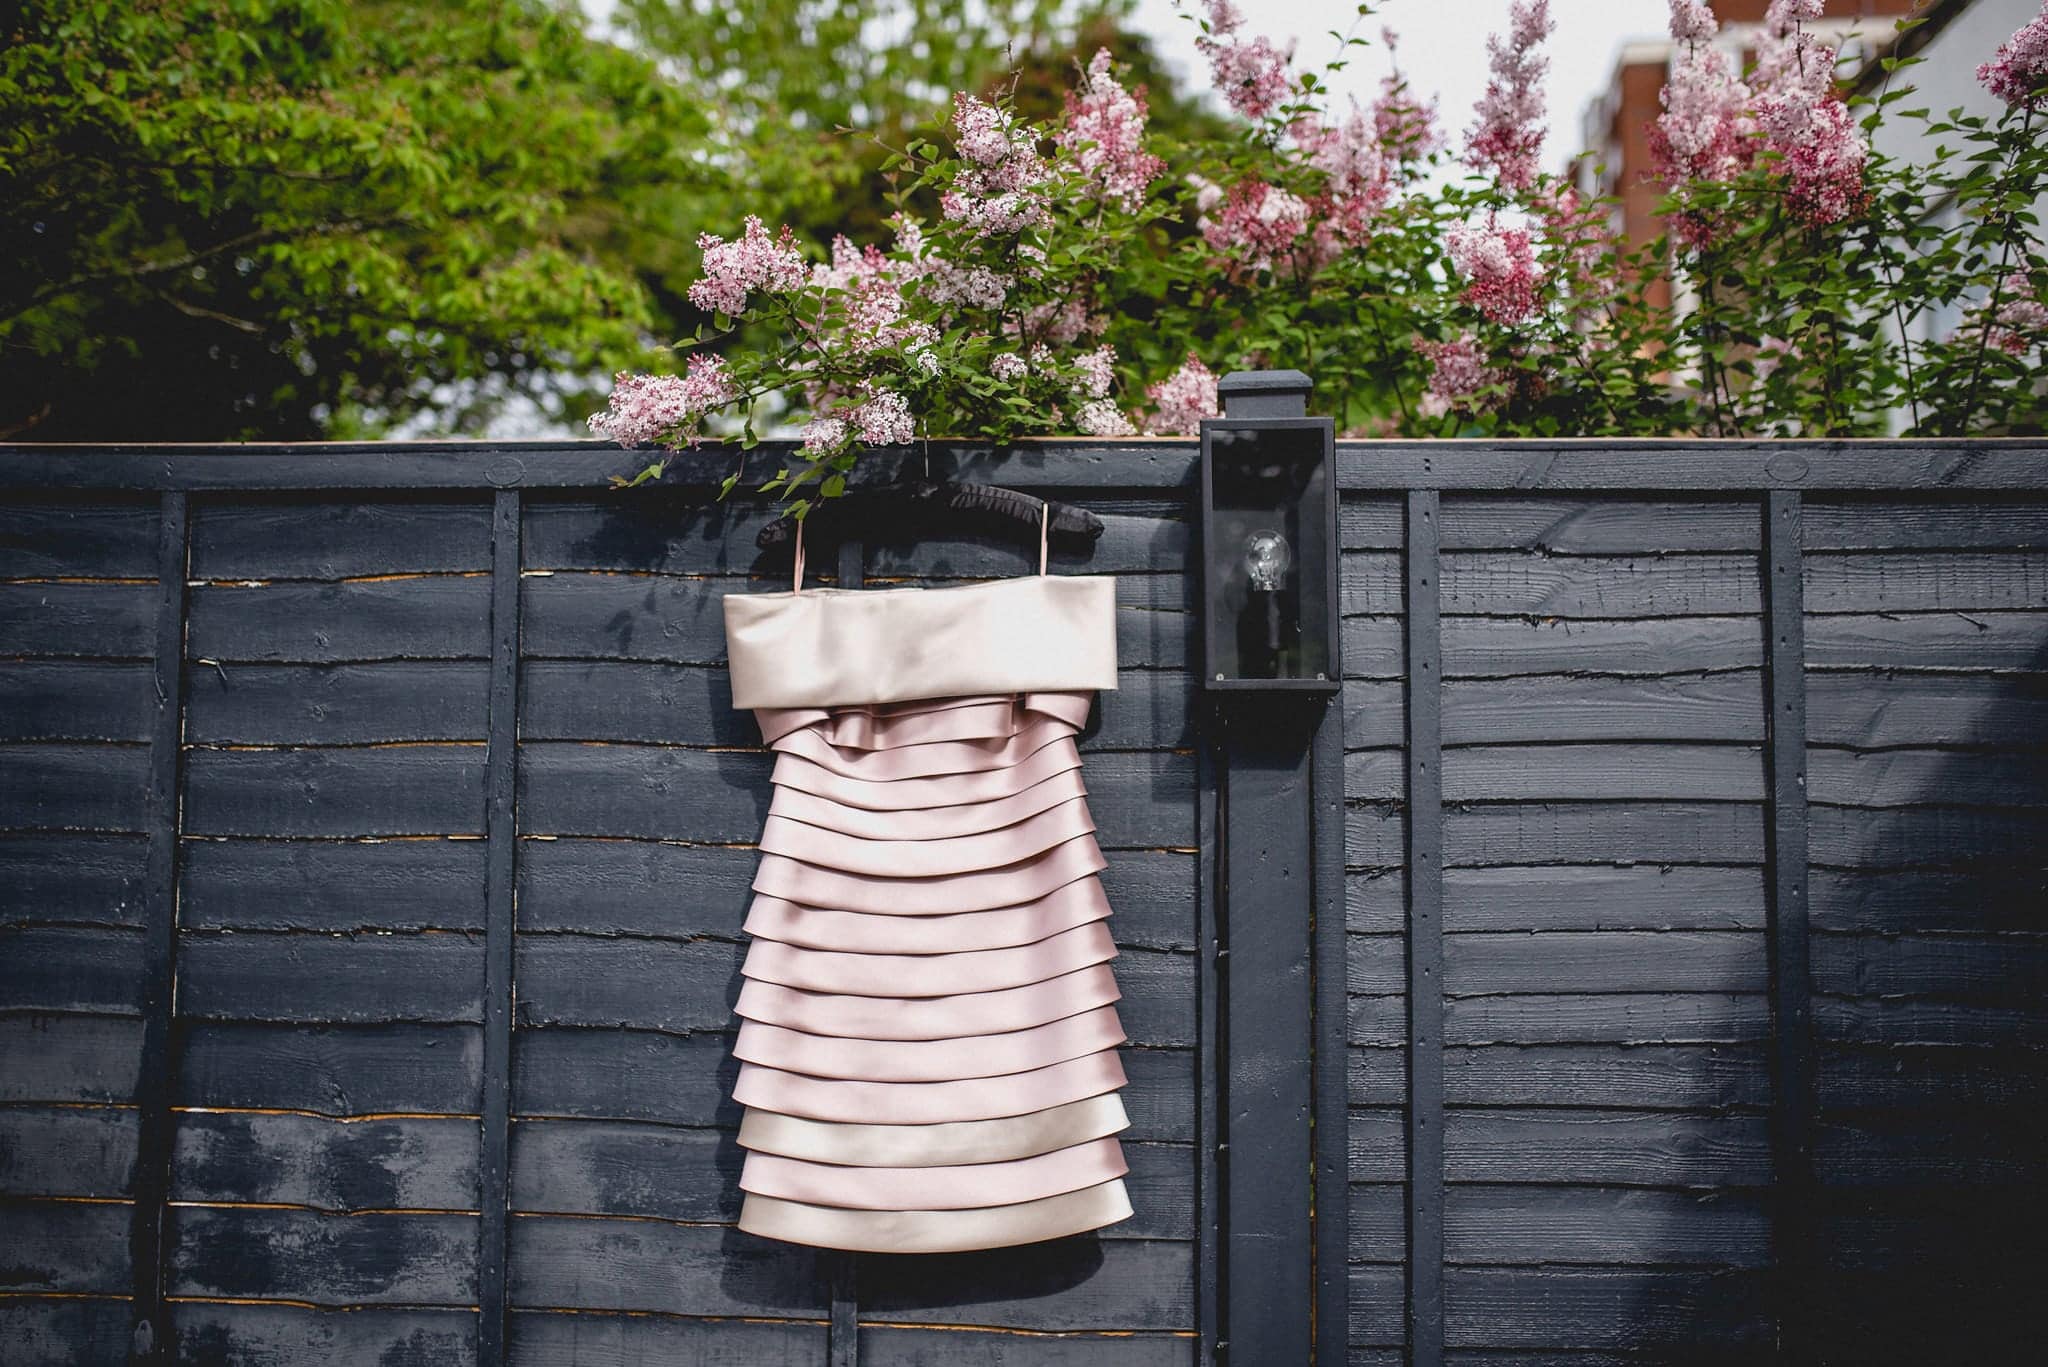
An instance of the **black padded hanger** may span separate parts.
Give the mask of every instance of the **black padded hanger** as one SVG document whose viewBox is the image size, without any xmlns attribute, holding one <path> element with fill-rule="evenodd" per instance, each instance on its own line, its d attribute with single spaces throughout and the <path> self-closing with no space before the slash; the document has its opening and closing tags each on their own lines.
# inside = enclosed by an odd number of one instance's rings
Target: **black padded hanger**
<svg viewBox="0 0 2048 1367">
<path fill-rule="evenodd" d="M 906 481 L 857 488 L 839 497 L 813 504 L 806 518 L 806 537 L 812 541 L 923 535 L 952 530 L 982 531 L 994 535 L 1037 542 L 1046 501 L 1028 493 L 993 485 L 954 482 Z M 1082 507 L 1051 500 L 1050 538 L 1056 544 L 1091 547 L 1105 530 L 1100 518 Z M 796 520 L 786 515 L 764 526 L 757 536 L 757 547 L 765 550 L 787 545 L 793 540 Z"/>
</svg>

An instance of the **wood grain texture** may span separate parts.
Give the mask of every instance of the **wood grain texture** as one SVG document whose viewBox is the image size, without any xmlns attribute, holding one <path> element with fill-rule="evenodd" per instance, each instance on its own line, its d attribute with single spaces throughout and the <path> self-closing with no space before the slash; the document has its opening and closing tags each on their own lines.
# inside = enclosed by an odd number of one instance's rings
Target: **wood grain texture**
<svg viewBox="0 0 2048 1367">
<path fill-rule="evenodd" d="M 0 1102 L 123 1103 L 135 1099 L 140 1064 L 142 1027 L 139 1018 L 30 1012 L 18 1014 L 0 1013 Z"/>
<path fill-rule="evenodd" d="M 185 756 L 184 831 L 186 835 L 333 838 L 373 836 L 482 835 L 484 815 L 484 745 L 477 743 L 322 748 L 236 749 L 192 748 Z"/>
<path fill-rule="evenodd" d="M 191 587 L 186 649 L 189 660 L 235 678 L 237 663 L 298 663 L 307 665 L 358 662 L 488 658 L 489 580 L 481 573 L 415 573 L 336 581 L 281 579 L 202 582 Z"/>
<path fill-rule="evenodd" d="M 315 1024 L 187 1020 L 180 1023 L 181 1063 L 178 1102 L 182 1106 L 248 1109 L 289 1109 L 339 1117 L 395 1113 L 476 1115 L 481 1081 L 481 1032 L 476 1024 L 319 1023 Z"/>
<path fill-rule="evenodd" d="M 1645 1267 L 1676 1265 L 1764 1268 L 1770 1260 L 1770 1229 L 1762 1192 L 1727 1188 L 1703 1193 L 1613 1188 L 1452 1184 L 1446 1201 L 1446 1256 L 1451 1264 L 1603 1264 Z"/>
<path fill-rule="evenodd" d="M 156 647 L 156 590 L 148 584 L 79 584 L 75 582 L 32 582 L 28 584 L 0 583 L 0 656 L 71 656 L 109 660 L 146 660 Z"/>
<path fill-rule="evenodd" d="M 418 1307 L 323 1309 L 310 1306 L 189 1301 L 178 1304 L 176 1320 L 178 1361 L 197 1367 L 207 1363 L 261 1363 L 278 1367 L 311 1367 L 330 1363 L 338 1367 L 426 1367 L 474 1359 L 477 1315 L 472 1309 Z"/>
<path fill-rule="evenodd" d="M 512 1313 L 507 1361 L 515 1367 L 722 1367 L 753 1363 L 816 1363 L 824 1361 L 825 1325 L 800 1320 L 667 1318 L 599 1311 L 561 1312 L 520 1310 Z"/>
<path fill-rule="evenodd" d="M 119 1367 L 127 1362 L 130 1338 L 128 1309 L 125 1299 L 13 1296 L 0 1300 L 0 1342 L 8 1346 L 10 1367 Z"/>
<path fill-rule="evenodd" d="M 29 660 L 0 663 L 0 741 L 94 741 L 140 743 L 149 739 L 155 718 L 155 702 L 151 687 L 153 667 L 149 662 L 86 660 Z"/>
<path fill-rule="evenodd" d="M 372 933 L 350 936 L 277 932 L 190 932 L 180 937 L 180 1013 L 183 1017 L 302 1023 L 471 1022 L 481 1020 L 483 959 L 480 937 L 461 933 Z"/>
<path fill-rule="evenodd" d="M 172 1159 L 171 1200 L 215 1204 L 283 1204 L 336 1213 L 403 1209 L 453 1211 L 474 1210 L 477 1199 L 478 1121 L 467 1118 L 396 1117 L 354 1121 L 320 1116 L 234 1112 L 189 1112 L 178 1114 Z"/>
<path fill-rule="evenodd" d="M 476 1294 L 474 1270 L 477 1217 L 464 1214 L 328 1214 L 305 1210 L 218 1206 L 172 1206 L 168 1288 L 171 1296 L 292 1301 L 331 1307 L 374 1305 L 473 1305 Z"/>
<path fill-rule="evenodd" d="M 0 501 L 0 578 L 44 580 L 57 577 L 88 577 L 100 579 L 155 580 L 158 566 L 159 500 L 152 493 L 82 496 L 45 488 L 26 498 L 13 494 Z"/>
<path fill-rule="evenodd" d="M 489 495 L 479 492 L 440 501 L 366 497 L 341 500 L 291 493 L 198 500 L 191 520 L 189 565 L 192 578 L 210 580 L 296 579 L 333 581 L 362 576 L 489 571 L 491 508 Z"/>
<path fill-rule="evenodd" d="M 133 1197 L 138 1117 L 133 1107 L 22 1105 L 0 1107 L 0 1190 L 12 1195 L 36 1197 L 69 1197 L 109 1200 Z"/>
<path fill-rule="evenodd" d="M 145 836 L 54 833 L 0 835 L 0 924 L 42 924 L 139 925 L 148 852 Z"/>
<path fill-rule="evenodd" d="M 300 930 L 328 932 L 438 930 L 482 932 L 483 911 L 477 890 L 482 882 L 485 845 L 476 840 L 297 840 L 240 838 L 186 841 L 181 850 L 179 924 L 184 930 Z"/>
</svg>

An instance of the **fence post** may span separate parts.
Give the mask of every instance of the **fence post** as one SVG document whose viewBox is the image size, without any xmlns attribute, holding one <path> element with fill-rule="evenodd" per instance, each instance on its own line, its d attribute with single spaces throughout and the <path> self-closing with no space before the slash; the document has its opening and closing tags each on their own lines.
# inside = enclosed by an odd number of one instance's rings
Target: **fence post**
<svg viewBox="0 0 2048 1367">
<path fill-rule="evenodd" d="M 1345 1091 L 1345 969 L 1342 882 L 1342 711 L 1321 698 L 1240 696 L 1209 713 L 1215 726 L 1218 858 L 1214 953 L 1216 1084 L 1221 1094 L 1217 1167 L 1220 1213 L 1217 1357 L 1239 1365 L 1341 1363 L 1346 1359 L 1348 1167 Z M 1279 371 L 1224 391 L 1224 417 L 1281 418 L 1306 416 L 1307 377 Z"/>
<path fill-rule="evenodd" d="M 1434 489 L 1408 492 L 1405 535 L 1406 721 L 1407 778 L 1406 791 L 1407 975 L 1405 985 L 1408 1023 L 1407 1172 L 1408 1267 L 1406 1324 L 1410 1367 L 1439 1367 L 1444 1357 L 1444 1115 L 1442 878 L 1443 830 L 1441 763 L 1440 498 Z"/>
<path fill-rule="evenodd" d="M 173 1033 L 175 983 L 180 774 L 185 697 L 183 665 L 187 595 L 189 497 L 180 489 L 161 493 L 155 633 L 154 687 L 157 701 L 152 728 L 148 806 L 149 838 L 143 916 L 142 1038 L 138 1090 L 138 1130 L 130 1237 L 132 1285 L 129 1360 L 136 1364 L 164 1363 L 176 1357 L 166 1302 L 166 1263 L 169 1252 L 167 1205 L 173 1140 L 177 1061 Z"/>
<path fill-rule="evenodd" d="M 1780 490 L 1767 494 L 1764 537 L 1765 607 L 1770 819 L 1766 835 L 1770 885 L 1768 909 L 1772 1040 L 1772 1097 L 1774 1304 L 1783 1361 L 1813 1361 L 1810 1332 L 1816 1252 L 1811 1153 L 1813 1118 L 1813 1033 L 1808 934 L 1809 841 L 1806 772 L 1806 712 L 1803 619 L 1803 510 L 1800 492 Z"/>
<path fill-rule="evenodd" d="M 491 658 L 487 761 L 484 1059 L 479 1180 L 478 1367 L 499 1367 L 506 1359 L 508 1323 L 509 1095 L 514 988 L 518 681 L 522 498 L 516 487 L 496 490 L 493 503 Z"/>
</svg>

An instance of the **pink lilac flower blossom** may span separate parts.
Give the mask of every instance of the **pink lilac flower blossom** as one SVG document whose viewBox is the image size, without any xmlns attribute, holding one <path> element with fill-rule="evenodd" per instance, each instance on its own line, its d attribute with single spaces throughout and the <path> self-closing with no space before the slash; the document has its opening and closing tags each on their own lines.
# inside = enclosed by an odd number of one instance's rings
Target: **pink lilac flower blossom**
<svg viewBox="0 0 2048 1367">
<path fill-rule="evenodd" d="M 1116 437 L 1134 435 L 1135 429 L 1128 419 L 1110 399 L 1090 399 L 1082 405 L 1076 415 L 1076 428 L 1085 435 L 1101 437 Z"/>
<path fill-rule="evenodd" d="M 1184 364 L 1166 379 L 1148 387 L 1145 392 L 1156 408 L 1145 424 L 1145 431 L 1157 435 L 1196 435 L 1201 419 L 1219 416 L 1217 377 L 1190 351 Z"/>
<path fill-rule="evenodd" d="M 593 431 L 626 447 L 658 439 L 737 399 L 739 392 L 722 358 L 698 353 L 688 358 L 684 376 L 618 373 L 606 410 L 592 415 L 587 422 Z M 693 445 L 697 437 L 692 430 L 686 437 Z"/>
<path fill-rule="evenodd" d="M 874 389 L 848 415 L 848 420 L 855 430 L 860 441 L 871 446 L 901 445 L 911 442 L 915 435 L 915 423 L 904 395 L 889 389 Z"/>
<path fill-rule="evenodd" d="M 798 452 L 799 456 L 818 457 L 835 453 L 844 443 L 847 432 L 847 425 L 841 418 L 827 416 L 814 419 L 802 429 L 803 442 Z"/>
<path fill-rule="evenodd" d="M 1080 356 L 1074 364 L 1080 376 L 1075 388 L 1077 393 L 1087 398 L 1098 399 L 1107 397 L 1114 384 L 1115 347 L 1105 345 Z"/>
<path fill-rule="evenodd" d="M 1241 181 L 1231 187 L 1221 211 L 1206 223 L 1202 233 L 1209 246 L 1218 252 L 1239 257 L 1252 270 L 1274 268 L 1277 259 L 1291 251 L 1307 226 L 1312 207 L 1298 196 L 1262 181 Z"/>
<path fill-rule="evenodd" d="M 1485 226 L 1463 225 L 1449 230 L 1446 243 L 1453 266 L 1468 281 L 1461 297 L 1493 322 L 1509 327 L 1530 317 L 1537 309 L 1536 290 L 1544 269 L 1536 259 L 1529 231 L 1518 228 L 1500 228 L 1490 216 Z"/>
<path fill-rule="evenodd" d="M 1019 320 L 1019 329 L 1022 335 L 1043 345 L 1066 346 L 1084 335 L 1097 334 L 1106 329 L 1108 321 L 1106 316 L 1091 314 L 1084 299 L 1068 297 L 1062 300 L 1038 304 L 1026 309 Z M 1042 365 L 1034 354 L 1033 365 Z"/>
<path fill-rule="evenodd" d="M 1807 135 L 1790 149 L 1785 162 L 1788 170 L 1787 204 L 1794 214 L 1813 226 L 1833 225 L 1861 211 L 1868 199 L 1863 177 L 1868 148 L 1843 100 L 1832 93 L 1810 112 Z"/>
<path fill-rule="evenodd" d="M 1264 35 L 1246 39 L 1233 37 L 1244 21 L 1230 0 L 1204 0 L 1210 31 L 1196 39 L 1196 47 L 1210 60 L 1212 83 L 1234 110 L 1250 120 L 1263 120 L 1277 111 L 1295 86 L 1289 66 L 1294 51 L 1291 42 L 1286 50 L 1277 49 Z"/>
<path fill-rule="evenodd" d="M 1014 130 L 1012 118 L 1007 112 L 963 92 L 955 92 L 953 97 L 955 108 L 953 119 L 956 147 L 964 157 L 984 167 L 997 167 L 1018 150 L 1020 140 L 1025 150 L 1029 150 L 1029 137 Z"/>
<path fill-rule="evenodd" d="M 1426 105 L 1416 101 L 1397 65 L 1382 81 L 1380 94 L 1372 109 L 1376 135 L 1386 158 L 1403 163 L 1422 160 L 1444 146 L 1444 138 L 1438 126 L 1437 96 L 1432 95 Z M 1381 37 L 1392 61 L 1396 57 L 1399 41 L 1398 33 L 1382 26 Z"/>
<path fill-rule="evenodd" d="M 1564 265 L 1566 276 L 1575 292 L 1595 289 L 1600 282 L 1600 266 L 1610 239 L 1606 215 L 1597 209 L 1588 209 L 1573 186 L 1561 183 L 1532 195 L 1531 206 L 1541 224 L 1543 238 Z"/>
<path fill-rule="evenodd" d="M 1992 58 L 1977 68 L 1976 77 L 1993 94 L 2013 107 L 2025 106 L 2036 110 L 2048 105 L 2048 3 L 2044 3 L 2041 14 L 2014 33 L 1995 52 Z"/>
<path fill-rule="evenodd" d="M 1350 117 L 1341 125 L 1323 125 L 1311 114 L 1297 120 L 1291 131 L 1295 141 L 1305 151 L 1308 161 L 1328 177 L 1327 190 L 1314 201 L 1319 221 L 1318 247 L 1332 249 L 1360 245 L 1370 237 L 1376 216 L 1386 206 L 1392 191 L 1383 152 L 1373 124 L 1354 101 Z"/>
<path fill-rule="evenodd" d="M 955 93 L 955 145 L 972 165 L 957 174 L 951 187 L 941 195 L 941 213 L 948 220 L 963 222 L 979 236 L 1015 234 L 1044 223 L 1048 217 L 1043 195 L 1038 189 L 1050 177 L 1050 169 L 1037 151 L 1030 131 L 1015 128 L 1007 113 L 963 93 Z"/>
<path fill-rule="evenodd" d="M 1820 14 L 1823 0 L 1772 0 L 1766 10 L 1756 72 L 1756 120 L 1767 146 L 1782 159 L 1788 209 L 1811 226 L 1836 223 L 1860 210 L 1867 198 L 1862 179 L 1869 147 L 1833 86 L 1838 49 L 1813 38 L 1801 25 Z"/>
<path fill-rule="evenodd" d="M 2025 271 L 2012 271 L 2004 276 L 1997 290 L 1999 304 L 1995 314 L 1990 314 L 1988 299 L 1973 311 L 1958 333 L 1973 337 L 1982 329 L 1985 344 L 2011 356 L 2020 357 L 2048 337 L 2048 305 L 2035 290 L 2031 279 Z"/>
<path fill-rule="evenodd" d="M 1675 41 L 1690 43 L 1709 41 L 1719 32 L 1718 22 L 1705 0 L 1668 0 L 1671 13 L 1670 31 Z"/>
<path fill-rule="evenodd" d="M 750 215 L 745 218 L 743 236 L 730 242 L 704 232 L 697 241 L 703 252 L 703 277 L 690 287 L 687 295 L 695 306 L 707 312 L 736 315 L 744 311 L 751 292 L 785 293 L 800 288 L 808 275 L 807 264 L 794 243 L 793 232 L 786 224 L 772 241 L 760 218 Z"/>
<path fill-rule="evenodd" d="M 927 298 L 942 305 L 961 304 L 988 310 L 1001 309 L 1014 282 L 1011 278 L 980 265 L 961 268 L 947 262 L 934 261 L 924 277 L 923 290 Z"/>
<path fill-rule="evenodd" d="M 1432 369 L 1418 407 L 1425 417 L 1439 418 L 1454 411 L 1470 412 L 1490 406 L 1493 400 L 1481 397 L 1481 391 L 1504 382 L 1505 371 L 1484 365 L 1484 354 L 1473 335 L 1466 333 L 1453 341 L 1435 342 L 1419 338 L 1414 341 L 1415 348 L 1430 361 Z"/>
<path fill-rule="evenodd" d="M 1505 43 L 1499 35 L 1489 35 L 1487 42 L 1491 72 L 1489 84 L 1477 107 L 1477 119 L 1467 134 L 1467 161 L 1475 167 L 1492 167 L 1500 185 L 1511 191 L 1527 190 L 1534 182 L 1538 171 L 1537 159 L 1544 136 L 1545 99 L 1541 83 L 1549 62 L 1535 50 L 1554 29 L 1546 0 L 1515 0 L 1510 12 L 1510 31 Z"/>
<path fill-rule="evenodd" d="M 993 378 L 1008 382 L 1013 382 L 1022 378 L 1028 373 L 1028 367 L 1024 359 L 1012 353 L 1000 353 L 990 358 L 988 369 Z"/>
<path fill-rule="evenodd" d="M 1100 49 L 1087 67 L 1080 93 L 1068 92 L 1062 126 L 1053 135 L 1054 144 L 1070 155 L 1081 173 L 1100 187 L 1104 198 L 1128 212 L 1137 211 L 1152 180 L 1165 169 L 1163 160 L 1144 151 L 1147 106 L 1143 89 L 1127 93 L 1111 72 L 1109 51 Z"/>
</svg>

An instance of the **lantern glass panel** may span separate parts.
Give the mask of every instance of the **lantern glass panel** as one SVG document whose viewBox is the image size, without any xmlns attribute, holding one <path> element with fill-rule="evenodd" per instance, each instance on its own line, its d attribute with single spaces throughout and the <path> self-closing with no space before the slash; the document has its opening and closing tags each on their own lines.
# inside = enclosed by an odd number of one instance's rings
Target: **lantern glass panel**
<svg viewBox="0 0 2048 1367">
<path fill-rule="evenodd" d="M 1333 614 L 1330 464 L 1328 421 L 1310 419 L 1292 423 L 1208 423 L 1210 504 L 1205 532 L 1209 657 L 1212 680 L 1328 680 L 1333 674 L 1328 624 Z"/>
</svg>

